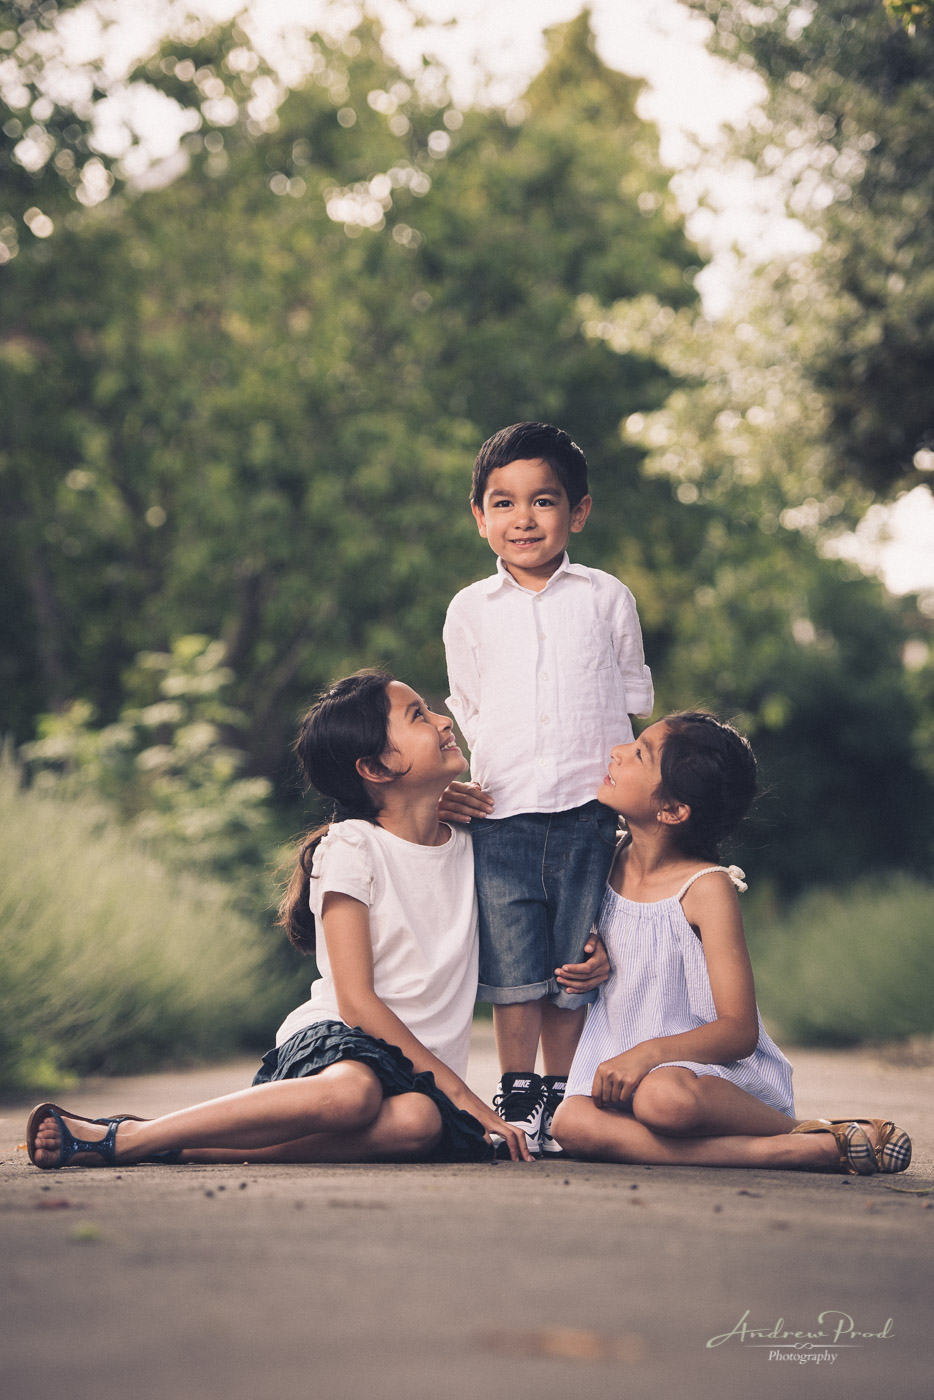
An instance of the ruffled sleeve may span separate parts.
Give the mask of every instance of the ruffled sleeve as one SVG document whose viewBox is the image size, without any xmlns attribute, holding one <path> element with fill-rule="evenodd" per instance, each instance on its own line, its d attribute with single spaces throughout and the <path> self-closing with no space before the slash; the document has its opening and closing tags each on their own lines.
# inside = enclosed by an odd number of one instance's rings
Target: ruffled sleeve
<svg viewBox="0 0 934 1400">
<path fill-rule="evenodd" d="M 344 893 L 369 906 L 373 901 L 374 872 L 372 859 L 364 823 L 355 820 L 335 823 L 318 845 L 313 857 L 310 884 L 309 902 L 312 913 L 319 917 L 324 896 L 327 892 Z"/>
</svg>

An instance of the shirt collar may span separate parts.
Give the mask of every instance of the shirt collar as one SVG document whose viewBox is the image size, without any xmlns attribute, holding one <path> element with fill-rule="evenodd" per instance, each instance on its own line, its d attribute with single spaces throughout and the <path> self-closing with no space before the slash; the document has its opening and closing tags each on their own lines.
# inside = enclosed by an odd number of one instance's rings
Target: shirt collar
<svg viewBox="0 0 934 1400">
<path fill-rule="evenodd" d="M 483 581 L 483 592 L 490 596 L 505 587 L 512 587 L 524 592 L 530 592 L 516 581 L 505 566 L 501 558 L 497 557 L 495 574 Z M 562 574 L 585 578 L 590 583 L 591 577 L 587 567 L 570 561 L 566 551 L 558 568 L 546 584 L 545 588 L 551 587 Z"/>
</svg>

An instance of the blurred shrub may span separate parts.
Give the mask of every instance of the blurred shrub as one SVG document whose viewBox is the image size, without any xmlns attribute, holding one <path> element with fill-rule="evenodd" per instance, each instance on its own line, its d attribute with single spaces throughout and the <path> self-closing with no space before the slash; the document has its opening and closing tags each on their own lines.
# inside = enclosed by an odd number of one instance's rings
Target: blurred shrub
<svg viewBox="0 0 934 1400">
<path fill-rule="evenodd" d="M 760 1008 L 780 1044 L 843 1046 L 866 1041 L 883 1041 L 934 1032 L 934 886 L 902 876 L 887 882 L 855 885 L 845 892 L 815 891 L 803 897 L 786 916 L 751 928 L 750 941 Z"/>
<path fill-rule="evenodd" d="M 78 799 L 63 801 L 34 790 L 21 790 L 17 771 L 7 757 L 0 765 L 0 818 L 5 837 L 0 846 L 0 920 L 5 934 L 0 944 L 0 1081 L 5 1089 L 50 1088 L 87 1072 L 127 1072 L 270 1044 L 277 1022 L 293 1002 L 292 991 L 271 968 L 263 932 L 234 909 L 226 888 L 191 872 L 166 870 L 103 814 L 103 810 Z"/>
<path fill-rule="evenodd" d="M 63 713 L 41 717 L 38 741 L 23 746 L 18 756 L 27 763 L 36 790 L 106 802 L 134 836 L 159 858 L 233 881 L 252 898 L 259 897 L 258 883 L 272 842 L 268 780 L 244 775 L 245 756 L 233 741 L 243 717 L 225 698 L 235 676 L 224 664 L 225 644 L 200 635 L 178 638 L 170 653 L 141 652 L 124 680 L 129 701 L 114 724 L 94 729 L 94 708 L 85 700 L 74 701 Z"/>
</svg>

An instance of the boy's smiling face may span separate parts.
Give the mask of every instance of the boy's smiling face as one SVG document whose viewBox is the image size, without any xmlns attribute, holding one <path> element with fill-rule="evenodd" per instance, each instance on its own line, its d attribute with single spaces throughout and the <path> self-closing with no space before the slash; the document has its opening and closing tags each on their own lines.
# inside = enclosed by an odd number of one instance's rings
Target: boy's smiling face
<svg viewBox="0 0 934 1400">
<path fill-rule="evenodd" d="M 566 491 L 551 467 L 541 459 L 518 459 L 491 471 L 484 492 L 482 507 L 471 506 L 479 531 L 519 584 L 539 592 L 559 567 L 571 533 L 582 529 L 591 508 L 591 498 L 587 495 L 571 509 Z"/>
</svg>

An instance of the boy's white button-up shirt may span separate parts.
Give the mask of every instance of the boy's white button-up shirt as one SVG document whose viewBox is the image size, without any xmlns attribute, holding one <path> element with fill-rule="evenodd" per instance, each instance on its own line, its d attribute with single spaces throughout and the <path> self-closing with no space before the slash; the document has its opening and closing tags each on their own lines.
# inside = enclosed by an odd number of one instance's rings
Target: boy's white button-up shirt
<svg viewBox="0 0 934 1400">
<path fill-rule="evenodd" d="M 569 562 L 567 555 L 540 593 L 521 587 L 498 559 L 496 574 L 460 591 L 450 603 L 443 633 L 451 694 L 446 702 L 471 749 L 472 778 L 495 798 L 495 819 L 525 812 L 562 812 L 593 799 L 605 775 L 610 748 L 633 737 L 630 714 L 649 715 L 655 702 L 651 674 L 644 661 L 641 631 L 633 594 L 618 580 L 605 572 Z"/>
</svg>

